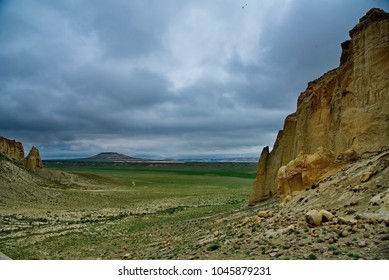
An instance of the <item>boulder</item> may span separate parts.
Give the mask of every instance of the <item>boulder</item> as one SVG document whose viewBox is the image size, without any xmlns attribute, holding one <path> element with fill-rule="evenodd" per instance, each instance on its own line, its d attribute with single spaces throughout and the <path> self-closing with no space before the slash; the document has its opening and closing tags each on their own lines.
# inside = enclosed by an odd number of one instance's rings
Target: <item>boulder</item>
<svg viewBox="0 0 389 280">
<path fill-rule="evenodd" d="M 364 172 L 360 177 L 360 182 L 364 183 L 365 182 L 369 181 L 370 179 L 374 174 L 373 172 L 369 171 L 368 172 Z"/>
<path fill-rule="evenodd" d="M 267 211 L 263 210 L 261 212 L 260 210 L 257 214 L 258 217 L 261 217 L 266 218 L 271 217 L 273 216 L 273 212 L 268 210 Z"/>
<path fill-rule="evenodd" d="M 322 216 L 322 222 L 332 221 L 331 220 L 333 219 L 334 215 L 330 212 L 324 209 L 320 210 L 319 212 Z"/>
<path fill-rule="evenodd" d="M 318 183 L 323 177 L 328 176 L 337 171 L 339 167 L 335 159 L 335 154 L 331 151 L 320 146 L 315 153 L 308 155 L 300 153 L 298 157 L 279 169 L 277 176 L 277 180 L 278 192 L 283 200 L 294 192 L 304 190 L 318 184 Z"/>
<path fill-rule="evenodd" d="M 305 218 L 307 223 L 312 226 L 320 226 L 322 222 L 322 215 L 316 210 L 311 210 L 306 213 Z"/>
</svg>

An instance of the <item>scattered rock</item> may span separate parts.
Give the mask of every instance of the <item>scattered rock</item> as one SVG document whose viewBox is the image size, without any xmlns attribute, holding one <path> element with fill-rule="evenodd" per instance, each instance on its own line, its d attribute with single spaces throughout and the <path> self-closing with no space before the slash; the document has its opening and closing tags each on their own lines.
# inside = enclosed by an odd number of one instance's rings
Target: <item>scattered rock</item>
<svg viewBox="0 0 389 280">
<path fill-rule="evenodd" d="M 198 245 L 203 246 L 213 242 L 216 240 L 213 236 L 212 238 L 205 238 L 198 241 Z"/>
<path fill-rule="evenodd" d="M 322 222 L 322 215 L 316 210 L 311 210 L 306 213 L 305 218 L 307 223 L 312 226 L 320 226 Z"/>
<path fill-rule="evenodd" d="M 373 172 L 370 171 L 368 172 L 363 173 L 360 177 L 360 181 L 363 183 L 366 182 L 374 175 Z"/>
<path fill-rule="evenodd" d="M 331 220 L 333 219 L 334 215 L 330 212 L 326 210 L 322 209 L 319 213 L 322 215 L 322 222 L 332 221 Z"/>
<path fill-rule="evenodd" d="M 257 214 L 258 217 L 261 217 L 266 218 L 271 217 L 273 216 L 273 212 L 268 210 L 266 211 L 259 211 Z"/>
<path fill-rule="evenodd" d="M 376 218 L 370 218 L 369 221 L 370 224 L 376 224 L 378 222 Z"/>
<path fill-rule="evenodd" d="M 242 221 L 243 224 L 245 224 L 249 223 L 251 219 L 248 217 L 244 217 Z"/>
<path fill-rule="evenodd" d="M 355 226 L 357 225 L 353 226 L 351 230 L 352 230 L 353 233 L 357 233 L 359 231 L 357 226 Z"/>
<path fill-rule="evenodd" d="M 287 228 L 287 230 L 293 230 L 297 227 L 294 225 L 289 225 Z"/>
<path fill-rule="evenodd" d="M 271 257 L 275 257 L 278 256 L 278 252 L 275 252 L 273 251 L 269 253 L 270 258 Z"/>
<path fill-rule="evenodd" d="M 319 236 L 319 232 L 315 229 L 313 229 L 310 231 L 310 235 L 313 237 L 318 237 Z"/>
<path fill-rule="evenodd" d="M 358 242 L 358 246 L 362 248 L 362 247 L 366 247 L 367 245 L 366 241 L 363 240 Z"/>
<path fill-rule="evenodd" d="M 372 197 L 369 203 L 372 206 L 378 206 L 382 203 L 384 203 L 383 197 L 381 197 L 381 194 L 377 194 L 379 195 L 374 195 L 376 196 Z"/>
<path fill-rule="evenodd" d="M 338 217 L 338 224 L 345 225 L 350 225 L 352 226 L 357 224 L 357 220 L 352 218 Z"/>
<path fill-rule="evenodd" d="M 265 236 L 268 238 L 274 238 L 278 236 L 278 232 L 277 231 L 273 229 L 270 229 L 265 232 Z"/>
</svg>

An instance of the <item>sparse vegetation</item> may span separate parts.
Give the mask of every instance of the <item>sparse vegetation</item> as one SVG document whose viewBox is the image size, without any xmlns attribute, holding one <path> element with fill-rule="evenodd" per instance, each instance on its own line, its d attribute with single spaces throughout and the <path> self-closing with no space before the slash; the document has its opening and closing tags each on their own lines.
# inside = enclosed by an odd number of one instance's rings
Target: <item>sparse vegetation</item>
<svg viewBox="0 0 389 280">
<path fill-rule="evenodd" d="M 247 206 L 257 165 L 235 163 L 151 165 L 141 164 L 115 164 L 99 163 L 92 165 L 61 165 L 48 168 L 44 176 L 56 177 L 54 181 L 26 173 L 17 166 L 6 166 L 7 173 L 0 174 L 12 183 L 0 183 L 0 251 L 15 259 L 313 259 L 381 259 L 387 256 L 386 246 L 387 242 L 385 222 L 358 217 L 357 225 L 349 225 L 346 219 L 338 219 L 345 214 L 342 207 L 332 204 L 331 208 L 337 208 L 335 220 L 313 228 L 308 227 L 304 215 L 307 209 L 334 202 L 330 195 L 323 192 L 320 198 L 310 199 L 306 205 L 294 204 L 301 198 L 297 195 L 288 207 L 279 207 L 279 198 L 272 198 L 252 207 Z M 372 197 L 383 190 L 370 187 L 367 200 L 360 203 L 358 207 L 366 205 Z M 315 190 L 309 190 L 302 195 L 308 198 L 316 197 Z M 342 189 L 346 202 L 349 192 L 346 188 Z M 223 176 L 229 170 L 237 176 Z M 266 211 L 272 212 L 270 216 L 262 217 Z M 339 236 L 346 229 L 349 235 Z M 337 190 L 332 185 L 327 192 Z M 375 241 L 365 242 L 365 237 Z"/>
<path fill-rule="evenodd" d="M 46 164 L 48 174 L 64 181 L 60 184 L 50 183 L 54 186 L 48 189 L 48 181 L 42 180 L 45 184 L 44 189 L 40 181 L 33 188 L 34 201 L 28 204 L 21 201 L 19 212 L 27 213 L 22 216 L 17 214 L 5 215 L 6 211 L 0 206 L 0 250 L 17 259 L 58 259 L 121 258 L 120 246 L 130 243 L 140 252 L 155 237 L 168 235 L 172 228 L 183 225 L 187 222 L 234 211 L 245 205 L 250 193 L 252 180 L 255 176 L 256 164 L 234 163 L 145 164 L 127 164 L 91 163 L 61 162 Z M 220 245 L 216 243 L 207 248 L 211 252 L 218 249 Z M 165 243 L 165 248 L 170 248 L 174 242 L 170 241 Z M 16 204 L 18 199 L 23 200 L 19 195 L 11 201 Z M 145 255 L 144 258 L 151 258 L 153 255 Z M 71 186 L 67 185 L 67 181 L 72 181 Z M 22 189 L 19 184 L 14 189 Z M 16 223 L 21 227 L 10 226 Z M 196 243 L 192 249 L 199 248 Z M 173 254 L 179 254 L 178 249 Z M 54 197 L 58 198 L 53 202 Z"/>
<path fill-rule="evenodd" d="M 346 254 L 348 255 L 347 256 L 355 260 L 361 259 L 360 258 L 360 256 L 358 254 L 351 252 Z"/>
<path fill-rule="evenodd" d="M 219 249 L 220 248 L 220 244 L 213 244 L 207 247 L 208 252 L 209 251 L 214 251 Z"/>
</svg>

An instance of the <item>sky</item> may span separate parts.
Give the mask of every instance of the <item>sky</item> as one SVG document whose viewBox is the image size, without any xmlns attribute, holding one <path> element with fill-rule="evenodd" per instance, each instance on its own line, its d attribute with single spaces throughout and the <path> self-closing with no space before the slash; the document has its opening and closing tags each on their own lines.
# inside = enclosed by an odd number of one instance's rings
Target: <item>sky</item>
<svg viewBox="0 0 389 280">
<path fill-rule="evenodd" d="M 377 7 L 389 12 L 389 1 L 345 0 L 207 0 L 55 0 L 0 0 L 0 135 L 23 143 L 27 151 L 33 145 L 38 147 L 43 159 L 84 157 L 107 151 L 123 153 L 127 155 L 154 158 L 227 157 L 258 157 L 264 146 L 272 146 L 286 116 L 296 110 L 297 98 L 311 80 L 338 66 L 341 52 L 340 43 L 350 38 L 348 33 L 371 7 Z"/>
</svg>

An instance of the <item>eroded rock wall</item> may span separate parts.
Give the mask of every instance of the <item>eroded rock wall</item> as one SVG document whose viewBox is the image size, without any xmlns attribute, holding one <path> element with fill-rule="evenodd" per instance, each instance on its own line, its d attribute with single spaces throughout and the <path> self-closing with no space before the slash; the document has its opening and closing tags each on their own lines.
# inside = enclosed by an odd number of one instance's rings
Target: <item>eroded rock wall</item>
<svg viewBox="0 0 389 280">
<path fill-rule="evenodd" d="M 283 129 L 279 133 L 271 153 L 266 146 L 260 157 L 257 175 L 254 185 L 251 200 L 251 204 L 258 202 L 278 193 L 277 175 L 279 169 L 298 157 L 299 154 L 314 154 L 317 149 L 321 147 L 334 153 L 336 157 L 343 155 L 347 150 L 360 156 L 367 153 L 374 153 L 389 148 L 389 14 L 379 9 L 371 9 L 350 32 L 350 40 L 342 43 L 342 53 L 339 67 L 328 72 L 318 79 L 309 83 L 307 89 L 298 97 L 297 111 L 286 118 Z"/>
<path fill-rule="evenodd" d="M 12 140 L 0 136 L 0 153 L 5 155 L 10 158 L 15 160 L 22 161 L 24 157 L 24 149 L 22 143 Z"/>
<path fill-rule="evenodd" d="M 0 136 L 0 153 L 8 157 L 8 158 L 16 160 L 27 167 L 29 169 L 35 172 L 43 168 L 43 164 L 40 156 L 39 151 L 36 147 L 32 147 L 27 157 L 24 159 L 24 148 L 22 143 L 17 141 L 8 139 Z"/>
<path fill-rule="evenodd" d="M 40 156 L 39 151 L 35 146 L 33 146 L 30 151 L 26 159 L 26 164 L 27 168 L 35 172 L 43 168 L 43 164 Z"/>
</svg>

